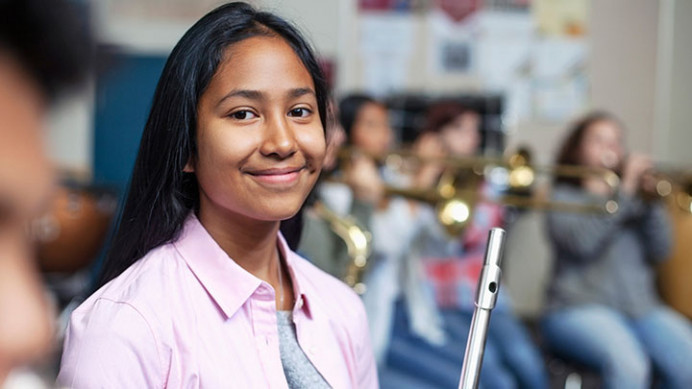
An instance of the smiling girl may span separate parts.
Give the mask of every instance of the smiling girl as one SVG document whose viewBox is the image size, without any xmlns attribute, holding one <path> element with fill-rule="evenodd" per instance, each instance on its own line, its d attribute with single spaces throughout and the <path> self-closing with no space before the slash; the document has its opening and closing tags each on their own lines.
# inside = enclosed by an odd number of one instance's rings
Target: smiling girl
<svg viewBox="0 0 692 389">
<path fill-rule="evenodd" d="M 66 338 L 59 383 L 71 387 L 293 387 L 376 388 L 377 380 L 364 310 L 358 297 L 341 282 L 327 275 L 291 251 L 278 231 L 280 221 L 296 214 L 318 177 L 324 156 L 327 88 L 311 49 L 293 27 L 275 15 L 256 11 L 245 3 L 230 3 L 211 12 L 194 25 L 176 45 L 162 73 L 142 139 L 123 216 L 102 277 L 103 286 L 73 313 Z"/>
</svg>

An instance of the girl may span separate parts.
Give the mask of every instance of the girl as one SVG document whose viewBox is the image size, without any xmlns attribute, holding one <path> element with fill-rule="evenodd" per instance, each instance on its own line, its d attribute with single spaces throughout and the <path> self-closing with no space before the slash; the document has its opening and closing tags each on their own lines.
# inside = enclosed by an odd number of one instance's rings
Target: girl
<svg viewBox="0 0 692 389">
<path fill-rule="evenodd" d="M 59 382 L 69 387 L 336 387 L 377 387 L 376 374 L 363 306 L 353 291 L 291 252 L 279 232 L 279 223 L 297 213 L 318 176 L 324 156 L 327 88 L 311 49 L 291 25 L 270 13 L 259 12 L 243 2 L 223 5 L 202 18 L 183 36 L 170 55 L 159 82 L 142 140 L 121 222 L 102 280 L 104 285 L 73 313 L 66 337 Z"/>
<path fill-rule="evenodd" d="M 666 258 L 671 248 L 670 225 L 662 203 L 643 201 L 638 189 L 650 183 L 647 172 L 653 167 L 648 157 L 637 154 L 625 155 L 623 130 L 619 121 L 607 113 L 594 113 L 583 118 L 574 126 L 562 147 L 556 163 L 621 170 L 621 183 L 618 197 L 619 211 L 611 215 L 591 215 L 553 212 L 548 214 L 547 225 L 555 259 L 555 271 L 548 294 L 548 310 L 541 324 L 545 340 L 557 354 L 582 362 L 601 371 L 605 388 L 650 388 L 652 366 L 661 373 L 663 388 L 692 388 L 692 370 L 688 369 L 692 356 L 692 329 L 688 321 L 661 302 L 656 291 L 654 266 Z M 599 178 L 578 179 L 559 177 L 553 192 L 555 200 L 573 202 L 601 201 L 610 196 L 610 188 Z"/>
</svg>

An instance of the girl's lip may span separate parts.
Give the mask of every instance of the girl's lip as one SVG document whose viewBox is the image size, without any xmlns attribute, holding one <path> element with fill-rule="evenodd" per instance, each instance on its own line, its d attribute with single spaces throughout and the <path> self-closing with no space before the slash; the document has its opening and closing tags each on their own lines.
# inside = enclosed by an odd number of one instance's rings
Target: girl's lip
<svg viewBox="0 0 692 389">
<path fill-rule="evenodd" d="M 304 167 L 286 167 L 284 168 L 273 168 L 254 170 L 248 171 L 247 173 L 252 176 L 255 180 L 260 182 L 265 185 L 293 185 L 298 179 L 300 174 Z"/>
<path fill-rule="evenodd" d="M 263 169 L 252 169 L 247 171 L 247 173 L 256 176 L 266 176 L 279 175 L 283 175 L 300 172 L 305 166 L 301 166 L 299 167 L 279 167 Z"/>
</svg>

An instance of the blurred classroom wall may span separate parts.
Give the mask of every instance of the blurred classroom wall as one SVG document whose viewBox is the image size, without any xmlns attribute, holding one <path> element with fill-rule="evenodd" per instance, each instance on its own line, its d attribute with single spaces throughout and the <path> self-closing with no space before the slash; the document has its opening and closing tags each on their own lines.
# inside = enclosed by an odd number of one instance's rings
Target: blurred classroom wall
<svg viewBox="0 0 692 389">
<path fill-rule="evenodd" d="M 657 160 L 678 164 L 692 162 L 691 155 L 685 146 L 692 143 L 692 131 L 687 131 L 692 119 L 692 111 L 687 108 L 692 97 L 692 25 L 685 22 L 692 19 L 692 2 L 681 0 L 610 0 L 590 2 L 588 74 L 590 79 L 590 106 L 612 110 L 619 114 L 630 129 L 629 140 L 632 149 L 653 154 Z M 356 0 L 255 0 L 255 4 L 286 16 L 297 23 L 302 30 L 307 31 L 321 55 L 335 60 L 335 83 L 337 94 L 352 90 L 366 89 L 362 60 L 358 46 L 358 13 Z M 118 17 L 104 12 L 107 1 L 91 3 L 101 42 L 120 46 L 127 52 L 165 55 L 194 20 L 220 1 L 191 2 L 189 19 L 154 20 Z M 62 102 L 51 119 L 48 146 L 49 152 L 60 165 L 86 173 L 90 172 L 92 164 L 93 90 Z M 478 91 L 480 87 L 478 80 L 464 75 L 432 77 L 425 72 L 425 51 L 411 54 L 410 73 L 407 77 L 406 91 L 441 94 L 459 91 Z M 559 140 L 567 123 L 549 123 L 525 121 L 508 128 L 508 146 L 529 142 L 533 144 L 538 162 L 548 163 L 553 159 L 555 145 Z M 413 17 L 413 48 L 425 47 L 426 20 L 421 17 Z M 139 3 L 153 3 L 152 10 L 160 0 L 140 0 Z"/>
</svg>

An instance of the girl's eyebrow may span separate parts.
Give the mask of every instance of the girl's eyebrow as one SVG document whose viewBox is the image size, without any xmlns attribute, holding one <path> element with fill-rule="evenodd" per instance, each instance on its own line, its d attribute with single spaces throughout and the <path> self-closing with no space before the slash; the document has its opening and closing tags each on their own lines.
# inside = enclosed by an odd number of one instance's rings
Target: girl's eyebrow
<svg viewBox="0 0 692 389">
<path fill-rule="evenodd" d="M 289 91 L 289 96 L 293 98 L 295 98 L 310 94 L 314 96 L 316 95 L 314 91 L 310 88 L 296 88 Z"/>
<path fill-rule="evenodd" d="M 233 97 L 240 97 L 252 100 L 260 101 L 265 100 L 265 95 L 263 92 L 255 90 L 237 89 L 231 91 L 220 99 L 217 106 L 222 104 L 226 100 Z M 312 88 L 305 87 L 303 88 L 298 88 L 290 89 L 286 94 L 291 98 L 295 98 L 300 97 L 306 95 L 311 95 L 316 96 L 316 94 Z"/>
<path fill-rule="evenodd" d="M 264 99 L 264 95 L 262 92 L 254 90 L 242 90 L 236 89 L 231 91 L 220 99 L 217 106 L 224 102 L 226 100 L 233 97 L 240 97 L 252 100 L 260 101 Z"/>
</svg>

